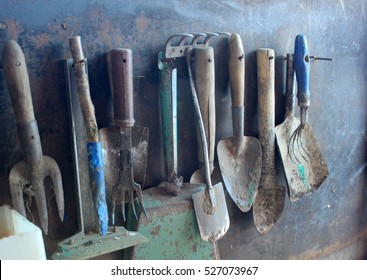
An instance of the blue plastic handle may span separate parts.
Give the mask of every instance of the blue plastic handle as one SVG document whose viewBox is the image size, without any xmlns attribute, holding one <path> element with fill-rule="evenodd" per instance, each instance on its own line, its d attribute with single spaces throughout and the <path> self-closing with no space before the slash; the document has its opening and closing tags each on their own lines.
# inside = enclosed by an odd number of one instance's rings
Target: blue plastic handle
<svg viewBox="0 0 367 280">
<path fill-rule="evenodd" d="M 298 100 L 298 106 L 309 106 L 310 102 L 309 81 L 310 61 L 308 49 L 307 40 L 305 36 L 300 34 L 295 37 L 294 61 L 294 68 L 296 76 L 298 88 L 297 96 Z"/>
<path fill-rule="evenodd" d="M 90 182 L 94 201 L 98 216 L 100 233 L 103 235 L 106 235 L 108 227 L 108 212 L 106 200 L 106 189 L 104 172 L 104 168 L 102 154 L 102 146 L 100 142 L 88 142 L 87 145 L 87 151 L 89 164 L 89 168 Z"/>
</svg>

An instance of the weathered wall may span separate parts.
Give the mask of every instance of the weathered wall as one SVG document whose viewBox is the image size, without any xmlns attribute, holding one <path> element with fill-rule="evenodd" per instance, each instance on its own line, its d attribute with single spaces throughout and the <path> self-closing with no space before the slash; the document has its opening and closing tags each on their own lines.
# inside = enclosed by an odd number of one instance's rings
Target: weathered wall
<svg viewBox="0 0 367 280">
<path fill-rule="evenodd" d="M 48 253 L 54 251 L 56 242 L 74 234 L 77 228 L 65 86 L 62 59 L 70 57 L 68 49 L 68 36 L 81 35 L 85 54 L 89 61 L 90 84 L 99 127 L 107 126 L 109 114 L 107 99 L 109 90 L 105 53 L 113 47 L 125 47 L 133 49 L 136 123 L 150 128 L 150 135 L 147 186 L 155 186 L 163 177 L 163 161 L 159 128 L 157 51 L 163 50 L 165 42 L 170 35 L 181 32 L 200 31 L 220 31 L 240 33 L 246 53 L 246 134 L 257 136 L 256 50 L 261 47 L 274 48 L 276 56 L 276 124 L 281 123 L 283 116 L 283 105 L 285 63 L 283 59 L 287 52 L 293 52 L 294 36 L 302 32 L 308 37 L 310 54 L 334 58 L 333 62 L 313 62 L 311 66 L 311 106 L 309 110 L 309 119 L 329 167 L 330 175 L 318 191 L 305 199 L 292 203 L 287 199 L 283 214 L 279 222 L 271 232 L 261 236 L 254 227 L 251 213 L 244 214 L 228 199 L 232 227 L 219 243 L 222 259 L 262 259 L 321 258 L 360 241 L 362 246 L 354 247 L 354 258 L 366 257 L 367 216 L 366 165 L 366 49 L 367 45 L 366 20 L 367 2 L 334 0 L 320 1 L 141 1 L 24 1 L 2 0 L 0 12 L 0 49 L 7 39 L 16 39 L 24 51 L 28 65 L 35 113 L 40 131 L 44 154 L 51 156 L 59 163 L 63 178 L 66 203 L 65 223 L 58 222 L 54 200 L 49 199 L 50 231 L 45 239 Z M 0 204 L 11 203 L 8 181 L 8 174 L 12 166 L 23 158 L 16 132 L 14 115 L 0 62 Z M 178 61 L 179 73 L 179 172 L 188 180 L 193 171 L 197 169 L 194 118 L 185 64 Z M 223 38 L 213 40 L 216 62 L 216 87 L 217 141 L 231 135 L 230 93 L 228 88 L 227 43 Z M 38 223 L 34 203 L 31 209 Z"/>
</svg>

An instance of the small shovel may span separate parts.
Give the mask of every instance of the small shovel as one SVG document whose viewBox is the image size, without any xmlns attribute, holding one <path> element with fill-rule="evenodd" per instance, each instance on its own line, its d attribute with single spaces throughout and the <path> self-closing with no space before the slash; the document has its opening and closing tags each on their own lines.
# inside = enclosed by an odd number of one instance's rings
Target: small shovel
<svg viewBox="0 0 367 280">
<path fill-rule="evenodd" d="M 275 130 L 278 149 L 280 153 L 287 181 L 290 200 L 293 202 L 316 191 L 324 181 L 329 173 L 326 163 L 322 155 L 320 147 L 312 130 L 311 126 L 307 124 L 302 131 L 299 144 L 302 147 L 297 147 L 289 146 L 292 135 L 301 124 L 300 120 L 294 116 L 294 105 L 295 101 L 294 88 L 294 69 L 296 72 L 299 101 L 303 99 L 309 101 L 308 81 L 309 75 L 309 62 L 310 58 L 308 54 L 307 45 L 303 36 L 297 36 L 299 46 L 295 48 L 294 58 L 289 53 L 287 56 L 286 108 L 286 119 L 282 124 L 277 126 Z M 311 157 L 307 159 L 301 155 L 303 147 L 308 151 L 303 153 L 304 155 L 309 154 Z M 290 147 L 293 149 L 292 154 L 289 152 Z"/>
<path fill-rule="evenodd" d="M 262 150 L 262 168 L 260 181 L 257 194 L 254 201 L 253 210 L 254 223 L 258 231 L 262 233 L 269 231 L 276 223 L 279 219 L 283 210 L 285 199 L 285 188 L 276 185 L 275 152 L 275 135 L 274 131 L 275 121 L 275 91 L 274 87 L 275 81 L 275 62 L 274 49 L 264 49 L 257 50 L 258 107 L 259 121 L 259 138 Z"/>
<path fill-rule="evenodd" d="M 245 61 L 243 47 L 241 39 L 238 34 L 232 34 L 230 40 L 229 65 L 230 84 L 232 95 L 232 108 L 233 130 L 233 136 L 229 138 L 219 141 L 217 148 L 218 158 L 220 168 L 225 186 L 232 199 L 241 211 L 245 212 L 249 211 L 253 203 L 257 190 L 260 178 L 262 157 L 261 146 L 259 140 L 254 137 L 243 136 L 244 132 L 244 85 Z"/>
<path fill-rule="evenodd" d="M 197 95 L 191 68 L 191 57 L 192 49 L 188 48 L 186 55 L 186 60 L 187 60 L 190 84 L 195 110 L 195 115 L 198 125 L 199 131 L 201 138 L 201 149 L 203 153 L 204 163 L 205 178 L 207 186 L 207 190 L 201 191 L 193 194 L 192 197 L 197 220 L 202 240 L 212 242 L 215 247 L 216 245 L 216 241 L 225 235 L 229 227 L 230 223 L 223 187 L 221 182 L 212 187 L 211 179 L 207 144 L 206 135 Z M 214 58 L 206 60 L 207 64 L 214 63 Z"/>
</svg>

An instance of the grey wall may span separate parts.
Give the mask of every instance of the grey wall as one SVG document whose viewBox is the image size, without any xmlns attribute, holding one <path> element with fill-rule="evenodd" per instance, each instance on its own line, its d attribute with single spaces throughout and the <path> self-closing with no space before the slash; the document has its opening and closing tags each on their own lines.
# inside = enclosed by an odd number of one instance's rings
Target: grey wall
<svg viewBox="0 0 367 280">
<path fill-rule="evenodd" d="M 228 198 L 231 223 L 231 229 L 219 243 L 222 259 L 261 259 L 322 258 L 361 241 L 363 246 L 353 246 L 355 259 L 366 257 L 365 239 L 367 235 L 366 174 L 366 49 L 367 45 L 366 22 L 367 1 L 314 1 L 97 1 L 14 1 L 2 0 L 0 12 L 0 21 L 7 27 L 0 31 L 0 49 L 7 39 L 16 39 L 24 51 L 28 65 L 35 112 L 40 131 L 44 154 L 51 156 L 58 162 L 62 172 L 66 202 L 65 224 L 58 221 L 54 200 L 49 199 L 50 233 L 45 239 L 48 253 L 54 251 L 56 242 L 65 239 L 77 230 L 65 86 L 62 59 L 70 57 L 68 49 L 68 36 L 81 35 L 85 54 L 88 58 L 92 99 L 95 104 L 99 127 L 107 126 L 109 118 L 108 94 L 109 90 L 105 54 L 113 47 L 125 47 L 133 49 L 136 117 L 136 123 L 150 128 L 150 134 L 147 187 L 156 185 L 164 177 L 162 157 L 161 138 L 159 129 L 157 52 L 163 50 L 165 42 L 170 35 L 181 32 L 200 31 L 222 31 L 240 34 L 244 44 L 246 59 L 246 134 L 257 136 L 256 49 L 263 47 L 274 48 L 276 56 L 276 124 L 283 121 L 285 54 L 293 51 L 295 35 L 302 33 L 308 37 L 310 53 L 317 56 L 332 57 L 333 62 L 312 62 L 310 79 L 311 105 L 309 111 L 309 120 L 328 164 L 330 174 L 319 190 L 301 201 L 291 203 L 288 198 L 280 221 L 268 234 L 260 235 L 254 226 L 251 212 L 242 214 Z M 12 166 L 23 158 L 16 132 L 14 115 L 0 62 L 0 204 L 11 203 L 8 181 L 8 174 Z M 193 171 L 197 169 L 194 118 L 185 64 L 177 60 L 179 71 L 179 154 L 179 172 L 188 180 Z M 213 40 L 216 63 L 216 87 L 217 141 L 232 134 L 227 64 L 227 41 L 222 38 Z M 38 224 L 35 204 L 30 207 Z M 279 182 L 283 181 L 280 173 Z"/>
</svg>

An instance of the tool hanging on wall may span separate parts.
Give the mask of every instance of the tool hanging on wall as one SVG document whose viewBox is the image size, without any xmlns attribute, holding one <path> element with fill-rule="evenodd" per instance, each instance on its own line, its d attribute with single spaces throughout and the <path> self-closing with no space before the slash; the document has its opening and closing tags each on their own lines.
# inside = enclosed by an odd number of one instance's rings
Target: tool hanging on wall
<svg viewBox="0 0 367 280">
<path fill-rule="evenodd" d="M 311 126 L 308 122 L 308 108 L 310 103 L 309 82 L 309 69 L 310 59 L 331 60 L 324 58 L 317 58 L 309 56 L 306 38 L 304 35 L 297 35 L 295 42 L 295 47 L 294 60 L 291 55 L 287 55 L 287 73 L 286 110 L 286 120 L 275 129 L 277 140 L 278 149 L 280 153 L 285 173 L 288 186 L 288 190 L 291 201 L 295 201 L 316 191 L 328 176 L 329 172 L 324 158 Z M 294 117 L 294 70 L 296 75 L 298 90 L 297 96 L 300 109 L 300 120 Z"/>
<path fill-rule="evenodd" d="M 212 174 L 215 168 L 214 165 L 215 148 L 216 126 L 215 97 L 215 83 L 214 74 L 215 72 L 214 55 L 209 55 L 204 51 L 195 51 L 193 59 L 195 60 L 193 72 L 199 105 L 203 121 L 208 147 L 209 164 L 210 168 L 210 174 Z M 205 177 L 205 163 L 204 161 L 201 140 L 199 129 L 197 126 L 197 139 L 198 153 L 199 169 L 193 173 L 190 179 L 190 183 L 202 183 L 206 182 Z M 197 40 L 193 46 L 194 49 L 209 48 L 209 41 L 212 37 L 223 36 L 227 37 L 231 34 L 223 32 L 210 32 L 200 45 Z M 206 64 L 205 59 L 212 59 L 213 63 Z M 206 65 L 208 67 L 203 69 L 202 65 Z M 202 57 L 199 55 L 206 54 Z"/>
<path fill-rule="evenodd" d="M 60 219 L 63 221 L 64 215 L 64 199 L 61 172 L 55 160 L 48 156 L 43 156 L 40 137 L 37 124 L 34 113 L 28 73 L 24 55 L 19 45 L 13 39 L 4 43 L 3 54 L 4 74 L 8 87 L 15 114 L 19 138 L 22 148 L 24 160 L 14 165 L 9 174 L 9 181 L 14 210 L 16 210 L 25 217 L 27 216 L 23 198 L 24 193 L 35 198 L 41 225 L 44 232 L 47 236 L 48 230 L 48 217 L 46 197 L 44 186 L 44 179 L 49 176 L 52 181 L 54 191 Z"/>
<path fill-rule="evenodd" d="M 203 154 L 204 164 L 205 178 L 207 189 L 202 191 L 197 192 L 192 195 L 195 211 L 201 236 L 203 240 L 211 242 L 216 246 L 216 241 L 223 237 L 226 233 L 230 224 L 227 206 L 222 183 L 219 183 L 212 187 L 208 147 L 206 134 L 197 94 L 194 80 L 191 68 L 192 48 L 188 48 L 186 55 L 191 89 L 195 111 L 195 117 L 197 121 L 201 140 L 201 150 Z M 194 49 L 195 51 L 195 63 L 199 64 L 195 72 L 200 73 L 204 76 L 196 76 L 196 78 L 201 77 L 201 81 L 196 80 L 196 84 L 202 83 L 203 89 L 202 87 L 203 92 L 210 91 L 210 87 L 214 80 L 214 71 L 209 70 L 214 63 L 213 49 L 210 47 L 199 47 Z"/>
<path fill-rule="evenodd" d="M 269 231 L 274 226 L 281 216 L 284 207 L 285 197 L 285 188 L 281 186 L 276 186 L 275 151 L 275 135 L 274 131 L 275 119 L 275 91 L 274 87 L 275 81 L 275 58 L 274 49 L 263 49 L 257 50 L 257 65 L 258 97 L 259 131 L 259 139 L 261 144 L 262 154 L 262 168 L 260 181 L 257 194 L 253 204 L 253 216 L 255 225 L 258 231 L 262 233 Z"/>
<path fill-rule="evenodd" d="M 239 34 L 232 34 L 230 39 L 229 58 L 229 70 L 230 84 L 232 96 L 232 110 L 233 136 L 219 141 L 217 148 L 218 160 L 224 183 L 229 194 L 241 211 L 245 212 L 249 211 L 253 203 L 257 190 L 261 175 L 262 155 L 260 141 L 254 137 L 244 136 L 244 96 L 245 88 L 244 84 L 245 74 L 245 60 L 242 42 Z"/>
<path fill-rule="evenodd" d="M 138 219 L 135 207 L 134 199 L 137 198 L 140 207 L 146 215 L 142 191 L 142 185 L 136 182 L 134 175 L 139 174 L 140 180 L 144 182 L 146 171 L 147 161 L 149 130 L 147 127 L 142 127 L 134 126 L 135 121 L 134 116 L 133 74 L 132 52 L 131 49 L 112 49 L 107 56 L 107 60 L 114 112 L 114 118 L 115 126 L 100 129 L 101 142 L 103 146 L 107 186 L 111 195 L 112 223 L 115 224 L 115 207 L 117 199 L 120 202 L 123 218 L 126 222 L 125 205 L 125 199 L 127 199 L 136 219 Z"/>
<path fill-rule="evenodd" d="M 159 87 L 160 106 L 161 116 L 163 143 L 164 157 L 165 173 L 166 177 L 164 181 L 160 183 L 159 187 L 163 189 L 168 193 L 177 196 L 182 189 L 183 183 L 183 177 L 178 175 L 178 140 L 177 105 L 177 68 L 173 62 L 175 58 L 174 54 L 170 55 L 164 52 L 158 52 L 158 65 L 160 82 Z M 182 34 L 176 34 L 170 37 L 167 42 L 169 44 L 174 38 L 179 37 L 180 39 L 180 45 L 184 45 L 186 38 L 193 37 L 193 35 L 191 34 L 180 33 Z"/>
<path fill-rule="evenodd" d="M 98 218 L 95 209 L 89 182 L 90 181 L 89 174 L 87 149 L 86 148 L 86 133 L 85 124 L 77 94 L 72 58 L 64 61 L 65 75 L 68 105 L 68 110 L 73 157 L 73 164 L 75 185 L 77 197 L 77 204 L 78 224 L 79 232 L 63 241 L 58 244 L 58 250 L 50 257 L 53 259 L 88 259 L 116 251 L 128 248 L 148 241 L 148 238 L 138 232 L 128 231 L 123 227 L 116 226 L 112 227 L 108 227 L 107 234 L 103 236 L 99 234 Z M 85 71 L 87 71 L 87 59 L 85 59 Z"/>
<path fill-rule="evenodd" d="M 188 47 L 203 46 L 211 38 L 218 35 L 215 33 L 190 32 L 171 35 L 166 42 L 165 51 L 158 53 L 158 67 L 160 71 L 160 99 L 164 155 L 166 174 L 165 180 L 155 187 L 144 190 L 145 203 L 149 219 L 140 214 L 138 222 L 130 214 L 127 225 L 129 229 L 136 230 L 145 235 L 154 234 L 154 241 L 137 245 L 125 251 L 124 258 L 130 259 L 219 259 L 219 254 L 217 247 L 201 238 L 198 228 L 192 196 L 196 192 L 205 191 L 207 186 L 203 183 L 198 184 L 190 183 L 183 183 L 177 173 L 179 163 L 177 159 L 178 146 L 176 141 L 180 137 L 177 133 L 178 129 L 177 117 L 180 112 L 177 106 L 177 70 L 173 60 L 185 57 Z"/>
<path fill-rule="evenodd" d="M 69 39 L 69 45 L 74 64 L 73 63 L 74 69 L 78 98 L 85 121 L 87 140 L 87 148 L 89 168 L 90 183 L 95 206 L 95 210 L 98 216 L 98 221 L 100 233 L 104 236 L 107 232 L 108 224 L 108 212 L 106 200 L 106 187 L 103 167 L 102 150 L 101 142 L 99 140 L 98 128 L 94 111 L 94 106 L 91 99 L 89 85 L 89 81 L 85 66 L 85 59 L 82 48 L 80 36 L 75 36 L 70 38 Z"/>
</svg>

